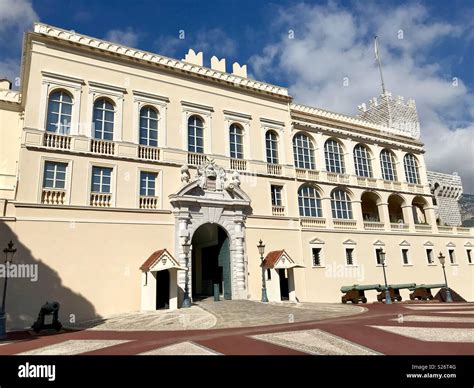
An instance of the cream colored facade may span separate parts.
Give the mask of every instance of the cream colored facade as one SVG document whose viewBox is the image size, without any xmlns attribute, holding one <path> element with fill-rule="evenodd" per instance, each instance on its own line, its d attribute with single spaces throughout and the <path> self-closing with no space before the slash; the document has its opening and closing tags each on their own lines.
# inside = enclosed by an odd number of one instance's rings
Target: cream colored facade
<svg viewBox="0 0 474 388">
<path fill-rule="evenodd" d="M 302 268 L 291 268 L 291 300 L 321 302 L 340 302 L 342 285 L 383 283 L 382 267 L 376 261 L 376 248 L 386 251 L 388 283 L 443 283 L 443 273 L 436 257 L 442 251 L 447 258 L 446 270 L 450 286 L 467 300 L 473 301 L 474 258 L 468 259 L 474 244 L 472 229 L 436 225 L 425 165 L 423 145 L 416 138 L 355 118 L 295 104 L 286 89 L 246 78 L 246 68 L 234 65 L 234 74 L 226 73 L 224 63 L 213 60 L 214 69 L 204 68 L 201 57 L 190 52 L 185 61 L 171 59 L 36 23 L 34 32 L 26 34 L 23 52 L 21 96 L 10 91 L 0 91 L 0 237 L 2 248 L 11 237 L 19 247 L 15 261 L 39 265 L 39 280 L 17 279 L 10 281 L 7 310 L 12 327 L 30 326 L 44 300 L 59 300 L 63 321 L 70 322 L 153 307 L 155 287 L 145 286 L 141 266 L 153 251 L 167 249 L 182 269 L 188 264 L 190 294 L 209 288 L 203 277 L 206 256 L 221 242 L 219 254 L 230 262 L 224 265 L 225 290 L 232 299 L 260 299 L 261 287 L 260 257 L 256 246 L 262 238 L 267 252 L 282 249 Z M 72 101 L 69 134 L 47 132 L 49 98 L 56 90 L 66 93 Z M 104 97 L 113 107 L 113 140 L 94 140 L 94 104 Z M 150 106 L 157 115 L 157 147 L 142 146 L 139 137 L 141 108 Z M 314 168 L 296 168 L 292 144 L 300 133 L 313 143 Z M 301 217 L 297 192 L 304 186 L 315 188 L 321 205 L 317 216 Z M 203 122 L 203 153 L 188 152 L 188 122 L 193 115 Z M 344 173 L 328 172 L 324 145 L 332 138 L 339 145 L 344 165 Z M 347 194 L 353 214 L 348 219 L 332 218 L 332 192 L 339 188 Z M 61 163 L 66 170 L 64 188 L 44 187 L 46 162 Z M 353 154 L 355 145 L 367 146 L 373 177 L 357 177 Z M 92 192 L 92 167 L 111 168 L 110 193 Z M 396 180 L 383 180 L 379 154 L 385 149 L 393 151 Z M 230 158 L 229 129 L 235 123 L 242 133 L 243 158 Z M 416 157 L 419 183 L 406 183 L 403 159 L 408 153 Z M 278 151 L 278 163 L 267 163 L 266 132 L 274 133 Z M 153 173 L 155 195 L 140 195 L 141 172 Z M 268 292 L 271 300 L 280 300 L 279 274 L 274 269 Z M 186 270 L 169 271 L 177 275 L 179 305 L 182 301 Z M 281 203 L 271 204 L 271 185 L 281 187 Z M 190 259 L 187 263 L 181 243 L 187 239 L 192 245 Z M 217 224 L 227 233 L 226 249 Z M 432 250 L 433 263 L 428 263 L 426 250 Z M 367 293 L 369 300 L 376 300 L 376 291 Z M 314 263 L 313 254 L 319 250 L 319 263 Z M 352 250 L 352 263 L 348 263 L 347 250 Z"/>
</svg>

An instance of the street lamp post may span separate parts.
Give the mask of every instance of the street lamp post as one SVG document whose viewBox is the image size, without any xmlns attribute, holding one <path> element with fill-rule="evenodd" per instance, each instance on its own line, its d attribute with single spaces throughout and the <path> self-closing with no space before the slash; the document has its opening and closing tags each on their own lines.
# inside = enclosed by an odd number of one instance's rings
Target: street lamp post
<svg viewBox="0 0 474 388">
<path fill-rule="evenodd" d="M 0 339 L 6 339 L 6 313 L 5 309 L 6 301 L 6 296 L 8 280 L 8 271 L 6 267 L 5 271 L 5 275 L 3 292 L 1 309 L 0 312 Z M 7 248 L 3 249 L 5 256 L 5 264 L 7 267 L 7 263 L 12 263 L 14 256 L 16 252 L 16 248 L 12 247 L 15 246 L 11 240 L 8 244 Z"/>
<path fill-rule="evenodd" d="M 392 304 L 392 303 L 389 290 L 388 287 L 386 275 L 385 266 L 385 252 L 382 250 L 379 254 L 380 261 L 383 269 L 384 278 L 385 286 L 385 303 L 388 304 Z"/>
<path fill-rule="evenodd" d="M 260 256 L 261 260 L 262 274 L 262 295 L 261 302 L 264 303 L 268 303 L 267 293 L 266 288 L 265 271 L 263 263 L 264 259 L 265 245 L 264 245 L 262 240 L 260 239 L 259 243 L 257 246 Z"/>
<path fill-rule="evenodd" d="M 445 256 L 440 251 L 438 258 L 442 267 L 444 275 L 446 290 L 446 302 L 450 303 L 454 302 L 453 301 L 450 290 L 448 286 L 446 273 L 445 268 Z"/>
<path fill-rule="evenodd" d="M 191 301 L 189 295 L 188 282 L 189 284 L 189 258 L 190 248 L 191 244 L 187 241 L 189 240 L 187 238 L 182 244 L 183 252 L 185 255 L 186 268 L 185 277 L 185 288 L 184 297 L 182 305 L 182 308 L 187 308 L 191 307 Z"/>
</svg>

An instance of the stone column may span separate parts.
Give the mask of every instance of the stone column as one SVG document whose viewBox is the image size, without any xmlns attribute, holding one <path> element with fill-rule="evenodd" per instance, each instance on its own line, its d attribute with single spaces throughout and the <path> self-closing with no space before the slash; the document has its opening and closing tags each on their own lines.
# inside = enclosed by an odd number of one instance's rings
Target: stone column
<svg viewBox="0 0 474 388">
<path fill-rule="evenodd" d="M 331 197 L 323 197 L 321 200 L 321 204 L 322 208 L 323 216 L 326 220 L 326 227 L 331 229 L 334 227 L 332 215 L 331 201 Z"/>
<path fill-rule="evenodd" d="M 241 214 L 234 219 L 234 255 L 233 259 L 234 259 L 233 267 L 235 272 L 234 277 L 236 283 L 235 284 L 234 289 L 236 293 L 235 298 L 237 299 L 241 299 L 246 297 L 245 293 L 246 285 L 246 271 L 244 259 L 244 246 L 243 242 L 245 233 L 245 229 L 244 218 Z"/>
<path fill-rule="evenodd" d="M 427 206 L 423 208 L 425 209 L 424 210 L 426 221 L 431 227 L 431 231 L 434 233 L 438 233 L 438 230 L 436 222 L 436 217 L 435 210 L 434 206 Z"/>
<path fill-rule="evenodd" d="M 403 214 L 404 222 L 406 224 L 408 224 L 409 230 L 411 232 L 415 232 L 415 226 L 413 212 L 412 205 L 410 204 L 401 205 Z"/>
<path fill-rule="evenodd" d="M 352 201 L 351 201 L 353 217 L 356 221 L 357 229 L 360 230 L 364 230 L 364 226 L 362 210 L 361 205 L 361 200 L 354 200 Z"/>
<path fill-rule="evenodd" d="M 184 253 L 182 245 L 185 240 L 189 238 L 189 234 L 188 225 L 190 220 L 188 211 L 180 211 L 177 217 L 178 219 L 178 229 L 176 235 L 176 249 L 175 251 L 177 254 L 180 266 L 185 268 L 189 263 L 188 289 L 190 293 L 192 288 L 191 279 L 191 258 L 192 252 L 190 251 L 188 259 L 188 264 L 186 261 L 186 257 Z M 182 302 L 185 288 L 186 271 L 179 271 L 177 279 L 178 286 L 183 291 L 179 291 L 179 304 Z"/>
<path fill-rule="evenodd" d="M 388 203 L 382 203 L 382 202 L 377 204 L 380 221 L 384 223 L 384 227 L 385 231 L 390 231 L 391 229 L 389 213 L 388 207 Z"/>
</svg>

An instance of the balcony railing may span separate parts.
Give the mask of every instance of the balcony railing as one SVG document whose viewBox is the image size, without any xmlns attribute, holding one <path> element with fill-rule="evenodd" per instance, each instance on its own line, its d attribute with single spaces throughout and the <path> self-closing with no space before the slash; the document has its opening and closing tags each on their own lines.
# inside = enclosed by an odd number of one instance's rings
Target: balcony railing
<svg viewBox="0 0 474 388">
<path fill-rule="evenodd" d="M 158 197 L 154 196 L 140 196 L 139 205 L 140 208 L 143 209 L 157 209 L 158 207 Z"/>
<path fill-rule="evenodd" d="M 471 234 L 471 228 L 467 227 L 457 227 L 456 229 L 458 234 Z"/>
<path fill-rule="evenodd" d="M 344 219 L 335 219 L 333 220 L 334 228 L 337 229 L 357 229 L 357 225 L 356 220 Z"/>
<path fill-rule="evenodd" d="M 138 148 L 138 158 L 146 160 L 155 161 L 159 161 L 160 159 L 160 151 L 158 148 L 149 146 L 139 145 Z"/>
<path fill-rule="evenodd" d="M 331 172 L 328 172 L 327 174 L 327 178 L 329 182 L 333 183 L 337 183 L 348 184 L 349 182 L 349 175 L 347 174 L 343 174 Z"/>
<path fill-rule="evenodd" d="M 201 153 L 198 153 L 188 152 L 188 164 L 191 165 L 198 166 L 202 164 L 206 161 L 206 155 Z"/>
<path fill-rule="evenodd" d="M 408 224 L 399 222 L 401 223 L 391 223 L 391 230 L 394 231 L 400 230 L 405 231 L 409 229 L 409 228 Z"/>
<path fill-rule="evenodd" d="M 41 201 L 43 204 L 54 205 L 63 205 L 65 202 L 66 195 L 66 191 L 65 190 L 49 188 L 43 188 L 42 193 Z"/>
<path fill-rule="evenodd" d="M 367 230 L 384 230 L 384 224 L 383 222 L 373 221 L 364 221 L 364 229 Z"/>
<path fill-rule="evenodd" d="M 285 214 L 285 207 L 283 206 L 279 206 L 273 205 L 272 208 L 272 215 L 275 216 L 284 216 Z"/>
<path fill-rule="evenodd" d="M 295 168 L 295 171 L 297 179 L 307 180 L 311 180 L 315 181 L 319 180 L 319 172 L 314 170 L 300 169 L 302 168 Z"/>
<path fill-rule="evenodd" d="M 377 187 L 377 179 L 373 178 L 363 177 L 357 177 L 357 181 L 358 185 L 363 186 L 375 188 Z"/>
<path fill-rule="evenodd" d="M 111 206 L 112 198 L 112 194 L 108 193 L 91 193 L 90 198 L 90 205 L 96 207 L 109 207 Z"/>
<path fill-rule="evenodd" d="M 90 151 L 93 153 L 105 155 L 114 155 L 115 151 L 115 144 L 113 141 L 96 139 L 91 139 L 91 143 L 90 144 L 91 146 Z"/>
<path fill-rule="evenodd" d="M 418 232 L 424 232 L 431 231 L 432 229 L 431 225 L 425 224 L 415 224 L 415 230 Z"/>
<path fill-rule="evenodd" d="M 242 171 L 246 171 L 247 167 L 247 163 L 246 160 L 240 159 L 231 158 L 230 161 L 230 168 L 231 170 Z"/>
<path fill-rule="evenodd" d="M 303 229 L 324 228 L 325 228 L 326 222 L 325 218 L 320 218 L 306 217 L 300 219 L 300 224 Z"/>
<path fill-rule="evenodd" d="M 281 175 L 282 173 L 282 166 L 277 164 L 273 164 L 267 163 L 267 173 L 273 175 Z"/>
<path fill-rule="evenodd" d="M 445 226 L 439 225 L 438 227 L 438 231 L 441 233 L 447 233 L 449 234 L 454 232 L 454 228 L 451 226 Z"/>
<path fill-rule="evenodd" d="M 62 149 L 69 150 L 71 147 L 71 137 L 66 135 L 62 135 L 53 133 L 45 132 L 44 135 L 43 145 L 49 148 Z"/>
</svg>

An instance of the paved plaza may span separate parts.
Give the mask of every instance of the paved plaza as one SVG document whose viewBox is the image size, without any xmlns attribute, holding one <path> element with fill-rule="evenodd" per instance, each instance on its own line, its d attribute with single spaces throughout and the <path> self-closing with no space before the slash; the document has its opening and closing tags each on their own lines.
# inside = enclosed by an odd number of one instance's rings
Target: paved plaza
<svg viewBox="0 0 474 388">
<path fill-rule="evenodd" d="M 378 355 L 382 354 L 405 355 L 441 355 L 474 354 L 474 303 L 422 303 L 412 304 L 399 303 L 391 305 L 373 304 L 358 306 L 338 304 L 293 303 L 271 303 L 266 305 L 252 301 L 219 301 L 205 300 L 197 303 L 189 309 L 125 314 L 98 321 L 87 322 L 51 335 L 38 336 L 28 331 L 10 333 L 6 341 L 0 347 L 0 354 L 33 355 L 71 355 L 76 354 L 99 355 L 329 355 Z"/>
</svg>

